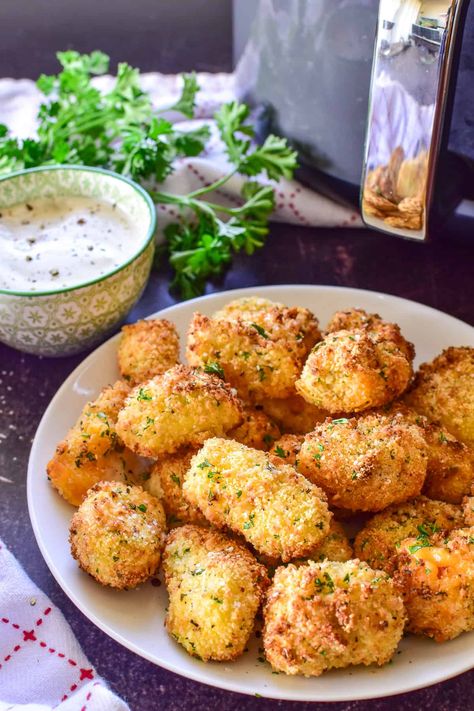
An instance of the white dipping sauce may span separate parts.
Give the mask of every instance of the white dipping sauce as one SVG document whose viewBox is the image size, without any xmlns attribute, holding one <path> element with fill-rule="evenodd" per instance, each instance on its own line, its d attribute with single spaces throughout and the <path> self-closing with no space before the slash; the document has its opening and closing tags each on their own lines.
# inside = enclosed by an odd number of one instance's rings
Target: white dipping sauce
<svg viewBox="0 0 474 711">
<path fill-rule="evenodd" d="M 137 236 L 130 218 L 117 205 L 87 197 L 73 196 L 63 196 L 55 198 L 42 198 L 0 209 L 0 289 L 16 291 L 41 292 L 70 287 L 94 280 L 122 265 L 136 254 L 138 245 Z"/>
</svg>

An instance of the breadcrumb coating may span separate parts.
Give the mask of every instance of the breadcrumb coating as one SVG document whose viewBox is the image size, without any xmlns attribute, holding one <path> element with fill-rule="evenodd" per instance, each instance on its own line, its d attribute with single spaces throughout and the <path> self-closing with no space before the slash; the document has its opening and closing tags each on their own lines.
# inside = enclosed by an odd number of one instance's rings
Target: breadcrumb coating
<svg viewBox="0 0 474 711">
<path fill-rule="evenodd" d="M 206 519 L 197 507 L 191 505 L 183 496 L 182 488 L 185 476 L 189 468 L 192 457 L 200 450 L 196 447 L 183 447 L 173 454 L 164 456 L 155 462 L 151 470 L 150 478 L 142 485 L 151 494 L 161 499 L 166 513 L 168 528 L 187 524 L 208 525 Z"/>
<path fill-rule="evenodd" d="M 183 486 L 184 495 L 190 503 L 199 508 L 210 522 L 219 528 L 225 526 L 240 534 L 260 553 L 287 561 L 297 557 L 303 557 L 324 539 L 328 533 L 331 516 L 323 492 L 288 465 L 275 466 L 266 453 L 252 449 L 233 441 L 214 438 L 206 441 L 192 461 Z"/>
<path fill-rule="evenodd" d="M 319 546 L 317 547 L 307 555 L 308 559 L 318 562 L 325 560 L 340 562 L 346 562 L 354 557 L 353 550 L 348 537 L 342 525 L 333 518 L 330 524 L 329 533 Z"/>
<path fill-rule="evenodd" d="M 396 586 L 403 596 L 408 616 L 407 630 L 416 634 L 425 635 L 441 642 L 453 639 L 463 632 L 474 630 L 474 527 L 430 535 L 420 535 L 402 540 L 397 557 L 397 568 L 394 578 Z"/>
<path fill-rule="evenodd" d="M 290 307 L 278 302 L 256 297 L 249 297 L 231 301 L 222 309 L 214 313 L 213 318 L 219 320 L 240 320 L 257 325 L 264 329 L 268 336 L 275 341 L 285 341 L 291 333 L 300 345 L 300 352 L 308 353 L 313 346 L 321 337 L 318 320 L 310 310 L 300 306 Z"/>
<path fill-rule="evenodd" d="M 464 498 L 462 504 L 464 518 L 467 526 L 474 526 L 474 496 L 471 495 Z"/>
<path fill-rule="evenodd" d="M 283 436 L 275 442 L 269 453 L 273 463 L 277 465 L 284 464 L 289 464 L 298 470 L 298 456 L 304 439 L 304 435 L 293 435 L 289 434 Z"/>
<path fill-rule="evenodd" d="M 166 454 L 171 454 L 183 446 L 197 446 L 211 436 L 224 436 L 227 432 L 240 424 L 243 418 L 242 405 L 229 385 L 223 382 L 218 376 L 206 374 L 200 370 L 178 365 L 132 390 L 118 416 L 116 428 L 126 445 L 143 456 L 158 458 Z"/>
<path fill-rule="evenodd" d="M 98 482 L 88 493 L 86 498 L 73 516 L 70 526 L 70 542 L 72 555 L 78 562 L 80 567 L 103 585 L 124 589 L 131 589 L 144 582 L 156 573 L 159 565 L 166 532 L 165 513 L 160 502 L 138 486 L 133 486 L 117 482 Z"/>
<path fill-rule="evenodd" d="M 457 439 L 472 447 L 474 446 L 474 347 L 450 347 L 444 351 L 432 361 L 421 365 L 415 377 L 413 385 L 405 399 L 406 403 L 432 421 L 438 421 Z"/>
<path fill-rule="evenodd" d="M 382 319 L 379 314 L 373 313 L 368 313 L 362 309 L 352 308 L 345 311 L 336 312 L 327 326 L 326 333 L 330 333 L 343 330 L 365 329 L 368 332 L 376 333 L 386 340 L 394 342 L 405 355 L 409 361 L 413 361 L 415 354 L 415 349 L 413 344 L 405 339 L 401 334 L 400 327 L 396 324 L 388 322 Z"/>
<path fill-rule="evenodd" d="M 165 319 L 145 319 L 130 325 L 123 326 L 118 348 L 118 363 L 120 372 L 123 378 L 132 385 L 136 385 L 164 372 L 179 363 L 179 337 L 175 325 Z"/>
<path fill-rule="evenodd" d="M 379 511 L 391 504 L 404 501 L 419 495 L 425 479 L 427 463 L 427 449 L 421 429 L 408 421 L 400 413 L 393 416 L 372 413 L 353 418 L 328 419 L 322 424 L 317 426 L 314 431 L 306 435 L 299 454 L 299 470 L 327 493 L 331 505 L 355 511 Z"/>
<path fill-rule="evenodd" d="M 118 414 L 129 392 L 128 384 L 118 380 L 114 385 L 104 388 L 96 400 L 85 405 L 77 422 L 69 431 L 64 440 L 57 445 L 55 453 L 47 466 L 47 474 L 51 483 L 65 500 L 75 506 L 79 506 L 90 487 L 102 480 L 122 481 L 139 483 L 149 472 L 151 463 L 142 459 L 126 448 L 118 436 L 115 427 Z"/>
<path fill-rule="evenodd" d="M 405 418 L 422 429 L 428 451 L 427 473 L 422 492 L 429 498 L 456 504 L 461 503 L 463 497 L 469 493 L 474 479 L 474 453 L 473 449 L 459 441 L 438 423 L 430 422 L 427 418 L 401 402 L 396 402 L 387 410 L 387 414 L 402 413 Z"/>
<path fill-rule="evenodd" d="M 310 349 L 320 337 L 317 320 L 309 310 L 298 307 L 287 307 L 260 300 L 246 300 L 233 303 L 211 318 L 195 312 L 189 328 L 187 344 L 187 359 L 191 366 L 213 367 L 215 363 L 222 369 L 226 381 L 236 388 L 241 397 L 252 402 L 259 402 L 266 398 L 284 398 L 293 394 L 296 381 Z"/>
<path fill-rule="evenodd" d="M 403 634 L 405 615 L 403 602 L 386 573 L 372 570 L 363 562 L 352 560 L 347 562 L 312 562 L 299 566 L 291 565 L 278 568 L 268 593 L 264 611 L 263 645 L 267 659 L 275 670 L 291 675 L 318 676 L 328 669 L 360 664 L 368 665 L 372 664 L 383 665 L 391 659 Z"/>
<path fill-rule="evenodd" d="M 264 399 L 261 403 L 263 409 L 278 425 L 282 432 L 289 434 L 305 434 L 313 429 L 320 422 L 324 421 L 329 413 L 317 408 L 308 402 L 294 392 L 291 396 L 283 399 Z"/>
<path fill-rule="evenodd" d="M 255 616 L 262 601 L 268 580 L 265 569 L 243 545 L 220 533 L 188 525 L 173 530 L 168 536 L 163 558 L 163 565 L 169 598 L 169 606 L 165 624 L 168 631 L 190 654 L 204 660 L 231 661 L 242 654 L 254 625 Z"/>
<path fill-rule="evenodd" d="M 372 568 L 380 568 L 391 574 L 394 568 L 394 558 L 401 543 L 406 538 L 419 536 L 421 530 L 449 532 L 464 525 L 463 515 L 461 507 L 440 501 L 431 500 L 424 496 L 420 496 L 416 499 L 400 505 L 391 506 L 368 521 L 362 529 L 357 533 L 354 544 L 355 555 L 359 558 L 366 561 Z"/>
<path fill-rule="evenodd" d="M 228 437 L 249 447 L 256 449 L 267 451 L 272 445 L 274 441 L 280 439 L 281 433 L 278 427 L 265 413 L 262 409 L 258 409 L 250 406 L 246 406 L 243 413 L 244 419 L 242 424 L 228 433 Z"/>
<path fill-rule="evenodd" d="M 408 386 L 412 377 L 412 363 L 394 341 L 386 340 L 380 333 L 367 331 L 363 329 L 337 331 L 328 335 L 313 348 L 305 364 L 300 378 L 296 384 L 297 391 L 309 402 L 317 407 L 332 413 L 342 412 L 353 413 L 387 404 L 402 394 Z"/>
</svg>

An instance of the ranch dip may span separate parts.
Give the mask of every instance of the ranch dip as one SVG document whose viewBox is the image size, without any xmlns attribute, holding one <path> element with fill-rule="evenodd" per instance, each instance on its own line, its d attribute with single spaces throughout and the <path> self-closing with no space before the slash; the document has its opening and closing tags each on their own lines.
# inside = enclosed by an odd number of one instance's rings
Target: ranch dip
<svg viewBox="0 0 474 711">
<path fill-rule="evenodd" d="M 0 209 L 0 289 L 25 292 L 39 292 L 72 287 L 101 277 L 122 265 L 136 254 L 138 245 L 136 232 L 130 219 L 117 205 L 87 197 L 73 196 L 63 196 L 54 198 L 42 198 Z"/>
</svg>

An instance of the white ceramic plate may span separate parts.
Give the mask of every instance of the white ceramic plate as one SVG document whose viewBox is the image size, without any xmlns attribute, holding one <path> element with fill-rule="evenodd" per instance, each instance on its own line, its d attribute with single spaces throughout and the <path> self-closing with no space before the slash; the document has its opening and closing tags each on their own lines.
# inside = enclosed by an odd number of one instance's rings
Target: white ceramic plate
<svg viewBox="0 0 474 711">
<path fill-rule="evenodd" d="M 253 638 L 246 653 L 235 663 L 204 663 L 192 658 L 167 635 L 163 625 L 167 596 L 163 586 L 157 588 L 147 584 L 135 591 L 119 592 L 103 588 L 79 570 L 69 551 L 68 528 L 73 509 L 61 499 L 47 482 L 45 471 L 48 460 L 87 400 L 95 398 L 102 387 L 119 377 L 115 361 L 117 336 L 97 349 L 80 364 L 59 389 L 42 418 L 33 443 L 28 468 L 28 501 L 31 520 L 40 549 L 52 573 L 67 595 L 92 622 L 124 646 L 160 666 L 189 678 L 236 692 L 281 699 L 312 701 L 342 701 L 386 696 L 409 691 L 441 681 L 474 667 L 474 633 L 466 634 L 442 646 L 426 639 L 408 637 L 402 643 L 393 663 L 382 668 L 362 667 L 328 672 L 319 678 L 311 679 L 273 674 L 269 665 L 258 661 L 259 640 Z M 379 313 L 386 319 L 399 323 L 405 336 L 416 344 L 418 363 L 432 358 L 449 345 L 474 345 L 474 328 L 434 309 L 392 296 L 347 288 L 287 285 L 245 289 L 213 295 L 174 306 L 155 314 L 173 320 L 183 339 L 192 314 L 197 309 L 209 315 L 233 298 L 256 295 L 312 309 L 324 327 L 334 311 L 354 306 Z"/>
</svg>

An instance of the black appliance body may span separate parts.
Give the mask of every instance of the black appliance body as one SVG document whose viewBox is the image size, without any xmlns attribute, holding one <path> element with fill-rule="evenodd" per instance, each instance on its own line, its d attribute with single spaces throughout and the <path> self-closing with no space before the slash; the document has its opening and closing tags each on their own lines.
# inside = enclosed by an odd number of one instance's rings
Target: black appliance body
<svg viewBox="0 0 474 711">
<path fill-rule="evenodd" d="M 261 135 L 271 131 L 286 136 L 298 148 L 300 159 L 299 179 L 346 203 L 359 204 L 365 223 L 381 231 L 423 241 L 446 231 L 474 239 L 474 3 L 462 0 L 234 0 L 235 37 L 243 45 L 236 71 L 238 95 L 256 107 Z"/>
</svg>

